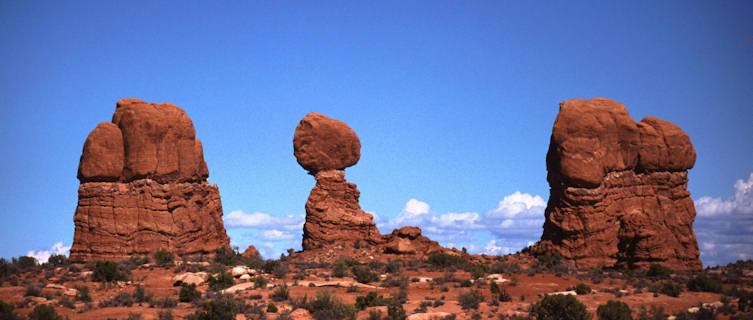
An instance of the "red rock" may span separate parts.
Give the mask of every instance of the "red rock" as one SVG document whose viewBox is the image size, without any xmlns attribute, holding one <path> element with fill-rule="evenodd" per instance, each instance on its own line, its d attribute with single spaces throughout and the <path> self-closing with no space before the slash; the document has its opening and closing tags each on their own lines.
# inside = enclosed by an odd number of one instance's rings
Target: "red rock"
<svg viewBox="0 0 753 320">
<path fill-rule="evenodd" d="M 258 250 L 253 245 L 249 245 L 247 248 L 241 255 L 245 257 L 260 257 L 260 254 Z"/>
<path fill-rule="evenodd" d="M 207 183 L 208 173 L 200 141 L 196 139 L 192 123 L 183 110 L 171 104 L 149 104 L 137 99 L 123 99 L 118 102 L 112 123 L 102 123 L 87 137 L 79 166 L 79 201 L 74 217 L 75 228 L 74 241 L 71 250 L 71 260 L 77 262 L 126 259 L 132 255 L 150 255 L 159 249 L 164 248 L 179 255 L 194 254 L 211 254 L 218 247 L 230 245 L 222 220 L 222 208 L 218 188 Z"/>
<path fill-rule="evenodd" d="M 294 136 L 294 153 L 299 164 L 305 169 L 314 174 L 319 171 L 336 169 L 341 170 L 356 164 L 360 157 L 360 140 L 353 130 L 344 122 L 330 118 L 320 114 L 312 112 L 302 119 L 296 128 Z"/>
<path fill-rule="evenodd" d="M 362 240 L 373 244 L 381 241 L 381 236 L 373 220 L 373 216 L 361 210 L 358 201 L 360 194 L 355 184 L 349 183 L 344 178 L 344 171 L 338 170 L 319 171 L 315 176 L 317 182 L 315 188 L 311 192 L 305 207 L 307 213 L 303 231 L 303 239 L 302 246 L 304 250 L 317 248 L 327 244 L 343 241 L 351 241 Z"/>
<path fill-rule="evenodd" d="M 408 254 L 416 256 L 420 258 L 424 258 L 434 253 L 447 251 L 436 242 L 422 235 L 420 227 L 409 226 L 405 226 L 398 229 L 393 230 L 392 234 L 384 236 L 385 241 L 384 250 L 385 253 Z"/>
<path fill-rule="evenodd" d="M 646 267 L 653 263 L 659 263 L 676 270 L 700 270 L 702 266 L 696 239 L 692 227 L 695 216 L 694 204 L 687 189 L 687 172 L 694 164 L 695 152 L 687 135 L 677 125 L 650 116 L 638 123 L 632 120 L 622 104 L 601 97 L 591 100 L 571 100 L 561 103 L 560 110 L 554 125 L 547 160 L 550 194 L 542 238 L 531 250 L 535 255 L 556 251 L 579 268 L 604 267 Z"/>
<path fill-rule="evenodd" d="M 122 134 L 120 129 L 112 123 L 108 122 L 102 122 L 91 132 L 85 141 L 80 161 L 78 172 L 78 179 L 84 182 L 107 181 L 119 181 L 124 167 L 124 150 Z"/>
</svg>

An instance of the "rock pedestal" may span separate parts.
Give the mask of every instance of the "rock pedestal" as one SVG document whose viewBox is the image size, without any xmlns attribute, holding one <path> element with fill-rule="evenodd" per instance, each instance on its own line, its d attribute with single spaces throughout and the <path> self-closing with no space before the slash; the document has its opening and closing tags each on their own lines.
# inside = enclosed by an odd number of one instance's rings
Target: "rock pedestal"
<svg viewBox="0 0 753 320">
<path fill-rule="evenodd" d="M 693 167 L 696 155 L 689 138 L 680 128 L 670 122 L 648 117 L 637 123 L 631 119 L 624 105 L 607 99 L 597 98 L 590 100 L 575 99 L 562 102 L 553 129 L 547 159 L 548 181 L 550 185 L 550 196 L 545 213 L 546 217 L 542 239 L 530 250 L 535 254 L 556 252 L 579 268 L 603 267 L 644 268 L 655 262 L 676 270 L 698 270 L 702 268 L 696 239 L 692 226 L 696 214 L 693 202 L 687 189 L 687 170 Z"/>
<path fill-rule="evenodd" d="M 222 220 L 222 208 L 218 188 L 207 183 L 208 170 L 204 160 L 201 142 L 195 138 L 195 130 L 191 121 L 182 109 L 170 103 L 154 104 L 135 99 L 123 99 L 118 102 L 112 121 L 100 123 L 89 135 L 85 141 L 78 172 L 80 182 L 78 206 L 74 215 L 75 231 L 70 260 L 77 262 L 126 259 L 133 255 L 148 255 L 162 248 L 180 255 L 212 252 L 218 247 L 230 244 Z"/>
</svg>

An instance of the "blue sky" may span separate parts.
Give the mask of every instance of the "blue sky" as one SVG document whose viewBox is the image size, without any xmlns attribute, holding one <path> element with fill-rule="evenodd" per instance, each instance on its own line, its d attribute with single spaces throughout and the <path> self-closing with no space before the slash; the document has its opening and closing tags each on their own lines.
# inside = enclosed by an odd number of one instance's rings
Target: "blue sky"
<svg viewBox="0 0 753 320">
<path fill-rule="evenodd" d="M 347 170 L 347 179 L 359 186 L 362 209 L 376 214 L 383 234 L 396 224 L 417 223 L 444 246 L 466 246 L 474 252 L 512 252 L 539 238 L 547 194 L 545 156 L 559 101 L 575 98 L 605 97 L 625 103 L 635 121 L 651 115 L 676 123 L 688 133 L 699 155 L 688 185 L 694 199 L 701 202 L 695 227 L 705 264 L 727 263 L 753 254 L 753 177 L 753 11 L 753 2 L 650 1 L 452 2 L 270 2 L 74 1 L 66 2 L 2 1 L 0 7 L 0 147 L 3 152 L 0 174 L 1 257 L 62 252 L 71 244 L 78 183 L 76 172 L 83 141 L 97 123 L 110 120 L 117 100 L 126 97 L 178 104 L 193 119 L 210 171 L 210 182 L 219 184 L 228 232 L 234 245 L 254 244 L 269 258 L 290 247 L 299 248 L 305 201 L 315 182 L 294 160 L 291 141 L 297 122 L 311 110 L 349 123 L 362 140 L 362 161 Z"/>
</svg>

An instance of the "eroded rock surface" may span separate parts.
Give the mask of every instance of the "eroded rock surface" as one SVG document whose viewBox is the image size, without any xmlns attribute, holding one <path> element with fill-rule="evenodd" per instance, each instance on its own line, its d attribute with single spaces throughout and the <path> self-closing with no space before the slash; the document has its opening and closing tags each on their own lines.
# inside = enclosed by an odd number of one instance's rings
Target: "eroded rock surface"
<svg viewBox="0 0 753 320">
<path fill-rule="evenodd" d="M 533 254 L 557 252 L 580 268 L 600 266 L 633 268 L 658 263 L 676 270 L 698 270 L 702 268 L 696 239 L 692 226 L 696 213 L 687 188 L 688 177 L 687 170 L 693 167 L 696 155 L 689 138 L 680 128 L 670 122 L 648 117 L 637 123 L 631 119 L 623 104 L 603 98 L 597 98 L 590 100 L 571 99 L 560 104 L 560 111 L 554 123 L 547 159 L 548 181 L 550 185 L 550 194 L 542 238 L 532 249 Z"/>
<path fill-rule="evenodd" d="M 118 100 L 112 123 L 102 122 L 87 137 L 79 164 L 78 177 L 80 181 L 78 206 L 74 215 L 75 231 L 70 260 L 78 262 L 107 259 L 114 260 L 126 259 L 132 255 L 148 255 L 162 248 L 178 254 L 211 253 L 218 247 L 230 244 L 222 220 L 222 207 L 217 186 L 207 183 L 208 171 L 204 160 L 201 142 L 196 138 L 193 123 L 183 110 L 170 103 L 155 104 L 135 99 Z"/>
<path fill-rule="evenodd" d="M 394 230 L 392 234 L 381 235 L 373 220 L 373 216 L 362 210 L 358 202 L 360 193 L 355 184 L 346 181 L 344 168 L 356 164 L 360 156 L 360 142 L 354 131 L 343 122 L 315 113 L 310 113 L 298 124 L 294 137 L 294 153 L 299 164 L 316 178 L 316 185 L 312 190 L 306 203 L 306 220 L 304 224 L 302 248 L 306 251 L 320 249 L 326 253 L 317 255 L 317 259 L 326 260 L 334 256 L 333 247 L 338 248 L 336 258 L 345 253 L 344 248 L 351 248 L 358 257 L 373 259 L 375 255 L 390 254 L 409 255 L 422 257 L 435 252 L 446 251 L 438 243 L 421 235 L 421 229 L 417 227 L 405 227 Z"/>
</svg>

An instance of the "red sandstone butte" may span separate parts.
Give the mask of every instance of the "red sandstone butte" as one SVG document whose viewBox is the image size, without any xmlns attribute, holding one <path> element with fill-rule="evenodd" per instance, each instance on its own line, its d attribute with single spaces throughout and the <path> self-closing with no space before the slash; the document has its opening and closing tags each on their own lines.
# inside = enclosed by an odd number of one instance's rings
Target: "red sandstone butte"
<svg viewBox="0 0 753 320">
<path fill-rule="evenodd" d="M 213 252 L 217 247 L 228 246 L 229 242 L 222 220 L 222 208 L 218 187 L 207 182 L 208 170 L 204 160 L 201 142 L 196 138 L 193 123 L 181 108 L 169 103 L 156 104 L 134 99 L 119 100 L 112 121 L 100 123 L 89 135 L 84 144 L 78 172 L 80 182 L 78 206 L 74 215 L 75 231 L 70 260 L 77 262 L 126 259 L 132 255 L 148 255 L 162 248 L 181 255 Z"/>
<path fill-rule="evenodd" d="M 535 255 L 555 251 L 579 268 L 603 267 L 645 268 L 654 262 L 676 270 L 698 270 L 702 269 L 697 242 L 692 226 L 696 214 L 693 202 L 687 189 L 688 177 L 687 170 L 692 168 L 696 159 L 695 151 L 686 133 L 670 122 L 648 117 L 637 123 L 631 119 L 624 104 L 602 98 L 589 100 L 574 99 L 563 102 L 553 127 L 549 149 L 546 158 L 550 196 L 545 213 L 546 218 L 541 239 L 531 250 Z"/>
<path fill-rule="evenodd" d="M 299 164 L 305 169 L 313 173 L 326 170 L 341 170 L 356 164 L 360 158 L 360 140 L 353 130 L 345 123 L 317 113 L 312 112 L 302 119 L 295 130 L 294 139 L 294 154 Z"/>
</svg>

